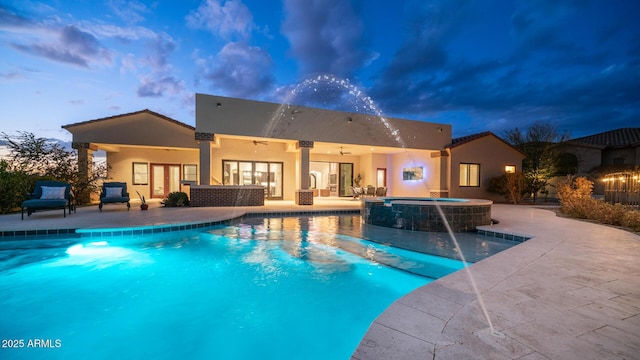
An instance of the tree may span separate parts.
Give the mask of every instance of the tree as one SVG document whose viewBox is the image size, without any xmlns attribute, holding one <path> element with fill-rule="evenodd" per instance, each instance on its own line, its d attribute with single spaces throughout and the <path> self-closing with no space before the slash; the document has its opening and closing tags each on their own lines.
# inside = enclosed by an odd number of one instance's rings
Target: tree
<svg viewBox="0 0 640 360">
<path fill-rule="evenodd" d="M 4 159 L 0 159 L 0 213 L 8 213 L 19 207 L 28 191 L 32 190 L 33 185 L 26 173 L 19 171 L 13 171 L 9 170 L 9 164 Z"/>
<path fill-rule="evenodd" d="M 559 163 L 560 152 L 559 143 L 568 140 L 569 137 L 567 133 L 560 135 L 553 124 L 541 121 L 536 121 L 524 132 L 518 128 L 508 130 L 505 134 L 506 140 L 516 147 L 527 156 L 523 161 L 523 170 L 527 183 L 528 188 L 533 198 L 533 202 L 536 202 L 538 192 L 545 189 L 548 184 L 548 180 L 558 172 L 557 166 Z"/>
<path fill-rule="evenodd" d="M 36 179 L 51 179 L 70 183 L 77 199 L 90 198 L 81 195 L 99 191 L 97 184 L 98 180 L 106 174 L 106 164 L 93 167 L 88 179 L 83 179 L 79 176 L 77 156 L 75 150 L 67 150 L 57 141 L 44 138 L 38 138 L 34 134 L 26 132 L 19 132 L 15 137 L 2 132 L 1 137 L 10 151 L 5 171 L 17 174 L 26 174 L 31 180 L 30 189 Z"/>
</svg>

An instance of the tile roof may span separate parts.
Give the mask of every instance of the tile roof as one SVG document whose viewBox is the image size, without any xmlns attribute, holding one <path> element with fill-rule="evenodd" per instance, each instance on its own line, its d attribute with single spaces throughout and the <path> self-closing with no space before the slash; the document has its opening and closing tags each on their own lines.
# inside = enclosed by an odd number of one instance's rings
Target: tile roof
<svg viewBox="0 0 640 360">
<path fill-rule="evenodd" d="M 148 109 L 144 109 L 144 110 L 122 114 L 117 115 L 108 117 L 90 120 L 86 121 L 63 125 L 62 128 L 66 129 L 66 128 L 98 122 L 138 114 L 145 113 L 158 117 L 189 129 L 191 130 L 195 130 L 195 127 L 181 122 L 156 112 L 152 111 Z"/>
<path fill-rule="evenodd" d="M 474 134 L 462 137 L 452 139 L 452 143 L 444 147 L 449 148 L 454 148 L 473 141 L 483 138 L 487 136 L 492 136 L 503 142 L 505 144 L 524 155 L 526 155 L 520 150 L 514 146 L 490 131 L 483 132 Z"/>
<path fill-rule="evenodd" d="M 622 128 L 620 129 L 614 130 L 583 137 L 569 140 L 567 143 L 577 145 L 601 148 L 614 148 L 627 147 L 640 146 L 640 128 Z"/>
<path fill-rule="evenodd" d="M 496 135 L 489 131 L 485 131 L 487 132 L 483 132 L 466 136 L 452 139 L 452 140 L 451 144 L 446 147 L 453 148 L 475 140 L 482 138 L 486 136 L 492 135 L 497 137 Z"/>
</svg>

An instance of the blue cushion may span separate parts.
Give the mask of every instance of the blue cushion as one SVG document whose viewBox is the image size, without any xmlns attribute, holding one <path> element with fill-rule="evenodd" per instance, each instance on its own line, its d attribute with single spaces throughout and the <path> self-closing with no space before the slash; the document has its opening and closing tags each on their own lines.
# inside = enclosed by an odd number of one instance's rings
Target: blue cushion
<svg viewBox="0 0 640 360">
<path fill-rule="evenodd" d="M 130 198 L 128 197 L 103 197 L 105 198 L 101 198 L 101 202 L 104 203 L 115 203 L 126 202 L 130 201 Z"/>
<path fill-rule="evenodd" d="M 48 208 L 65 207 L 68 203 L 68 201 L 64 199 L 33 199 L 31 200 L 27 200 L 22 203 L 22 208 Z"/>
</svg>

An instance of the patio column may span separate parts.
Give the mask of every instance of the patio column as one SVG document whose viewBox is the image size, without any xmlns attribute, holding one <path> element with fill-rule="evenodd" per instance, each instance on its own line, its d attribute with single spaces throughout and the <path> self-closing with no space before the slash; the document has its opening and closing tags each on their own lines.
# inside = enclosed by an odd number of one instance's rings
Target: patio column
<svg viewBox="0 0 640 360">
<path fill-rule="evenodd" d="M 310 182 L 310 151 L 314 146 L 314 141 L 307 141 L 299 140 L 296 146 L 300 151 L 300 182 L 301 180 L 300 189 L 303 190 L 308 190 Z"/>
<path fill-rule="evenodd" d="M 314 141 L 309 141 L 299 140 L 296 146 L 300 151 L 300 186 L 299 190 L 296 190 L 295 199 L 296 204 L 301 205 L 313 205 L 313 190 L 309 190 L 310 178 L 310 149 L 312 149 L 314 145 Z"/>
<path fill-rule="evenodd" d="M 90 143 L 72 142 L 72 148 L 77 150 L 78 158 L 77 157 L 79 187 L 76 189 L 75 198 L 78 203 L 90 203 L 90 192 L 87 187 L 89 183 L 90 175 L 92 174 L 93 156 L 93 151 L 98 150 L 97 146 Z"/>
<path fill-rule="evenodd" d="M 200 170 L 199 185 L 210 185 L 211 179 L 211 147 L 210 145 L 211 141 L 214 141 L 214 133 L 195 132 L 195 140 L 199 142 L 199 156 Z"/>
</svg>

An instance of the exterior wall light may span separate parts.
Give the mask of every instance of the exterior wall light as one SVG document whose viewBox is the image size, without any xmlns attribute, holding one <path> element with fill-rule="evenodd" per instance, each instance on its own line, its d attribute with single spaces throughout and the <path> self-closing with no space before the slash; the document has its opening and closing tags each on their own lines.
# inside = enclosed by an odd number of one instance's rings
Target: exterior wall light
<svg viewBox="0 0 640 360">
<path fill-rule="evenodd" d="M 514 165 L 506 165 L 505 168 L 505 173 L 515 173 L 516 171 L 516 166 Z"/>
</svg>

